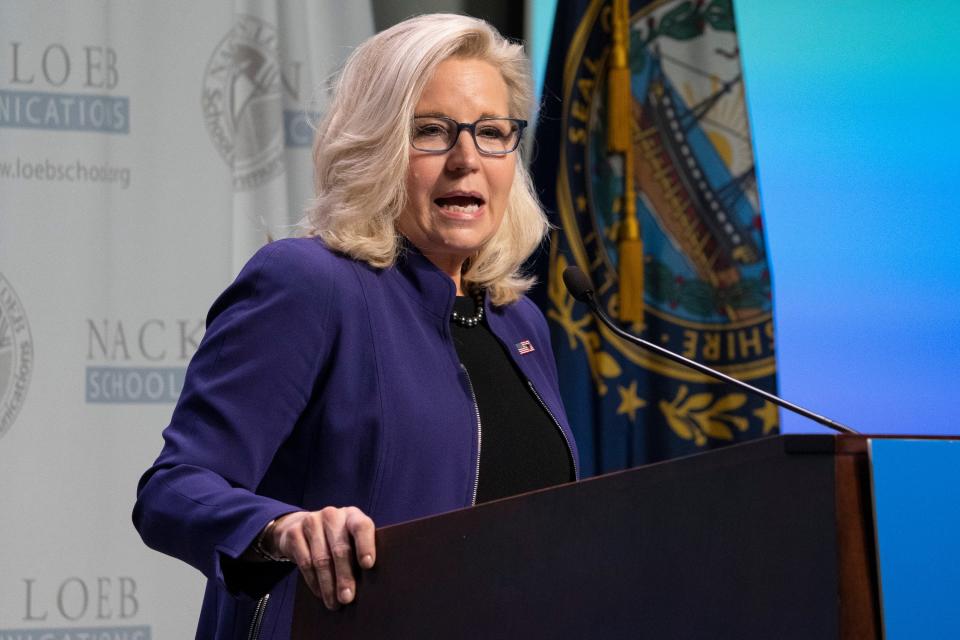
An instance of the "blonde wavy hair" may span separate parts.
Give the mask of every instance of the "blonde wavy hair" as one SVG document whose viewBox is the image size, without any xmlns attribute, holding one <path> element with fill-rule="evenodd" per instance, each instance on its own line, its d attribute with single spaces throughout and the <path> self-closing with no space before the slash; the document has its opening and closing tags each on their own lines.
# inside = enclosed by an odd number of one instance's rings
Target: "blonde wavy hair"
<svg viewBox="0 0 960 640">
<path fill-rule="evenodd" d="M 510 117 L 528 118 L 533 111 L 533 95 L 529 64 L 521 45 L 509 42 L 485 21 L 460 15 L 436 14 L 410 18 L 370 38 L 352 53 L 335 83 L 331 104 L 317 128 L 313 147 L 315 196 L 301 224 L 305 235 L 321 237 L 328 247 L 381 269 L 394 265 L 403 244 L 395 225 L 406 204 L 405 188 L 412 116 L 424 88 L 439 64 L 452 57 L 484 60 L 500 70 L 509 92 Z M 516 161 L 516 172 L 502 223 L 492 238 L 464 264 L 461 286 L 485 288 L 493 304 L 504 305 L 517 300 L 535 281 L 521 272 L 522 265 L 538 246 L 549 228 L 546 217 L 533 190 L 532 182 L 522 157 Z"/>
</svg>

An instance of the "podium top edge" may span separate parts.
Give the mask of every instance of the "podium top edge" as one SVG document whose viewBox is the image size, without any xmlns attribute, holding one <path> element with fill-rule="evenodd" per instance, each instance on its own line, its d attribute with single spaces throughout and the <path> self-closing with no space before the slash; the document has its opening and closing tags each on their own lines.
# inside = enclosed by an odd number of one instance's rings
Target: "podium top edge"
<svg viewBox="0 0 960 640">
<path fill-rule="evenodd" d="M 955 436 L 903 434 L 839 434 L 831 433 L 807 434 L 776 434 L 720 447 L 587 478 L 575 483 L 569 483 L 504 498 L 473 506 L 378 527 L 378 532 L 404 528 L 428 520 L 470 510 L 496 508 L 500 504 L 525 499 L 533 494 L 573 490 L 575 486 L 606 481 L 616 476 L 637 473 L 660 473 L 660 478 L 666 480 L 672 475 L 680 476 L 697 467 L 701 469 L 732 464 L 742 464 L 765 459 L 774 459 L 785 455 L 816 455 L 825 456 L 866 454 L 870 439 L 935 440 L 960 440 L 960 435 Z"/>
</svg>

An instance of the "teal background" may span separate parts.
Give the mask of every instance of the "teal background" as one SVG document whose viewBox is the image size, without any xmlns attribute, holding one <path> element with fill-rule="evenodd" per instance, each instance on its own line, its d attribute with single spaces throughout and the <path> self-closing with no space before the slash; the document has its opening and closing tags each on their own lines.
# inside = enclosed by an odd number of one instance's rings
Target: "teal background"
<svg viewBox="0 0 960 640">
<path fill-rule="evenodd" d="M 944 0 L 819 2 L 742 0 L 735 5 L 773 278 L 780 390 L 783 397 L 868 433 L 960 433 L 955 405 L 960 401 L 960 77 L 956 65 L 960 57 L 960 4 Z M 531 52 L 538 79 L 542 77 L 556 2 L 534 1 L 529 7 Z M 819 431 L 818 425 L 782 412 L 784 432 Z"/>
</svg>

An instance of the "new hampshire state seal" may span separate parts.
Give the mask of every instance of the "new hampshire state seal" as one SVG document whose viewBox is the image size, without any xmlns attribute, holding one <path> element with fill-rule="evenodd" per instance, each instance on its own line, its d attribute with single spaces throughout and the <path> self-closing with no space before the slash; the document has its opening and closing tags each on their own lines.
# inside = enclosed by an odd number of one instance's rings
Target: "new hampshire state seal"
<svg viewBox="0 0 960 640">
<path fill-rule="evenodd" d="M 732 4 L 728 1 L 694 2 L 676 0 L 635 3 L 627 15 L 630 165 L 625 166 L 608 148 L 612 4 L 597 0 L 589 4 L 570 42 L 563 72 L 560 160 L 556 177 L 557 210 L 561 223 L 551 247 L 550 283 L 559 282 L 562 270 L 572 262 L 591 275 L 600 303 L 616 318 L 620 310 L 622 273 L 619 253 L 624 195 L 624 174 L 633 176 L 636 219 L 642 240 L 642 320 L 621 321 L 625 327 L 666 348 L 774 392 L 776 388 L 771 289 Z M 593 384 L 613 415 L 646 424 L 651 433 L 662 425 L 665 432 L 696 448 L 776 431 L 779 417 L 775 406 L 718 384 L 712 379 L 626 342 L 596 324 L 558 288 L 551 287 L 548 317 L 560 328 L 572 349 L 585 349 Z"/>
<path fill-rule="evenodd" d="M 13 288 L 0 272 L 0 438 L 8 431 L 15 421 L 24 402 L 29 384 L 34 360 L 33 344 L 29 327 L 23 307 Z"/>
</svg>

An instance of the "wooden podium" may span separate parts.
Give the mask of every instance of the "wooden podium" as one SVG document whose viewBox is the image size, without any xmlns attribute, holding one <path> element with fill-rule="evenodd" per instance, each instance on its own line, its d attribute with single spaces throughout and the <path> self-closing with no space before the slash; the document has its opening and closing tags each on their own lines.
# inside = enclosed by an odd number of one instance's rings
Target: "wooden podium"
<svg viewBox="0 0 960 640">
<path fill-rule="evenodd" d="M 758 638 L 781 639 L 880 638 L 880 616 L 869 468 L 864 437 L 823 435 L 783 435 L 617 473 L 378 530 L 378 566 L 362 575 L 355 604 L 329 613 L 301 582 L 294 609 L 293 639 L 339 638 Z"/>
</svg>

